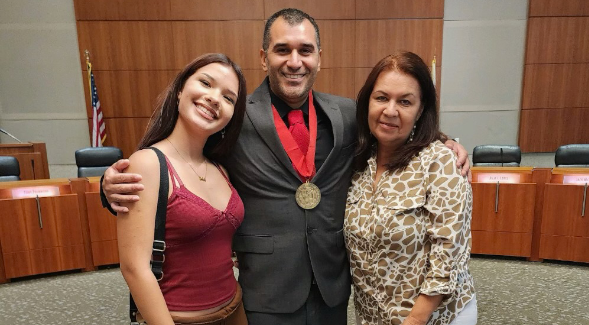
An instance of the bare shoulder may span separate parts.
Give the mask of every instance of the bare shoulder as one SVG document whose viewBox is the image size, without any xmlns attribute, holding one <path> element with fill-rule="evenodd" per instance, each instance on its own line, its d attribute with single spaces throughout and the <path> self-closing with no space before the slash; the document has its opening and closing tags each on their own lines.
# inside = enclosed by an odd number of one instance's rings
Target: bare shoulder
<svg viewBox="0 0 589 325">
<path fill-rule="evenodd" d="M 159 161 L 154 151 L 149 149 L 142 149 L 132 154 L 129 158 L 130 163 L 128 168 L 123 172 L 128 173 L 134 173 L 142 175 L 142 183 L 152 183 L 159 182 Z"/>
</svg>

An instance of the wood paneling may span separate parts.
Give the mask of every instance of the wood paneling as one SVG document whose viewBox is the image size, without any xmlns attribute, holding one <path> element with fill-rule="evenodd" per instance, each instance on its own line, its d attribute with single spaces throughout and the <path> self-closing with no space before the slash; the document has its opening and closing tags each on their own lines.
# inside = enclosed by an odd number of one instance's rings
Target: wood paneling
<svg viewBox="0 0 589 325">
<path fill-rule="evenodd" d="M 158 97 L 164 92 L 166 88 L 173 80 L 179 71 L 173 70 L 152 70 L 150 71 L 94 71 L 95 80 L 101 103 L 101 109 L 105 118 L 118 117 L 150 117 L 156 106 Z M 86 106 L 88 117 L 92 117 L 92 112 L 89 101 L 87 99 Z M 84 87 L 86 98 L 89 98 L 88 87 Z M 87 72 L 83 71 L 84 79 Z"/>
<path fill-rule="evenodd" d="M 538 64 L 526 65 L 524 76 L 524 85 L 522 93 L 522 109 L 545 108 L 554 108 L 589 107 L 589 90 L 586 85 L 589 85 L 589 64 L 585 63 L 579 64 Z"/>
<path fill-rule="evenodd" d="M 107 135 L 107 139 L 105 143 L 106 146 L 114 146 L 120 148 L 123 152 L 123 157 L 128 158 L 136 149 L 137 145 L 143 136 L 145 132 L 149 119 L 150 118 L 106 118 L 105 120 Z M 91 119 L 89 119 L 89 127 L 91 131 Z"/>
<path fill-rule="evenodd" d="M 217 0 L 213 3 L 208 0 L 167 0 L 171 2 L 171 20 L 250 20 L 254 19 L 261 20 L 265 19 L 263 0 Z"/>
<path fill-rule="evenodd" d="M 338 68 L 334 69 L 323 69 L 319 72 L 313 89 L 318 91 L 332 94 L 350 98 L 355 98 L 356 94 L 354 90 L 354 69 L 350 68 Z"/>
<path fill-rule="evenodd" d="M 547 184 L 545 190 L 543 215 L 542 226 L 542 234 L 551 235 L 572 236 L 575 232 L 576 219 L 581 218 L 581 213 L 583 197 L 583 186 L 555 184 Z"/>
<path fill-rule="evenodd" d="M 76 194 L 68 194 L 52 197 L 43 197 L 39 199 L 39 212 L 36 199 L 0 199 L 0 210 L 8 212 L 8 217 L 0 219 L 0 237 L 3 243 L 2 254 L 7 278 L 17 277 L 85 267 L 81 225 Z"/>
<path fill-rule="evenodd" d="M 519 144 L 522 152 L 554 152 L 559 146 L 574 143 L 589 143 L 589 129 L 586 124 L 589 119 L 589 108 L 571 108 L 567 109 L 544 109 L 522 110 L 520 117 Z"/>
<path fill-rule="evenodd" d="M 589 63 L 589 21 L 589 17 L 548 17 L 546 18 L 530 18 L 528 21 L 528 34 L 525 64 L 540 63 Z"/>
<path fill-rule="evenodd" d="M 74 0 L 75 14 L 77 20 L 165 20 L 170 18 L 170 0 Z"/>
<path fill-rule="evenodd" d="M 544 233 L 541 237 L 540 246 L 540 258 L 545 259 L 549 259 L 571 261 L 573 260 L 573 254 L 572 245 L 573 239 L 572 237 L 562 236 L 544 235 Z"/>
<path fill-rule="evenodd" d="M 589 263 L 589 238 L 585 237 L 574 237 L 573 240 L 572 245 L 573 257 L 573 261 L 580 262 Z"/>
<path fill-rule="evenodd" d="M 279 10 L 286 8 L 296 8 L 304 11 L 315 19 L 356 19 L 355 6 L 355 0 L 325 0 L 321 1 L 311 0 L 264 0 L 265 18 L 267 18 Z"/>
<path fill-rule="evenodd" d="M 354 67 L 355 60 L 354 55 L 354 39 L 356 22 L 352 20 L 323 20 L 317 22 L 320 29 L 322 53 L 321 62 L 321 68 L 327 68 Z"/>
<path fill-rule="evenodd" d="M 531 248 L 531 234 L 527 233 L 495 232 L 479 231 L 472 230 L 472 254 L 479 254 L 498 255 L 507 256 L 530 256 Z"/>
<path fill-rule="evenodd" d="M 589 1 L 585 0 L 530 0 L 529 5 L 529 17 L 548 16 L 589 16 Z"/>
<path fill-rule="evenodd" d="M 174 70 L 174 45 L 172 30 L 172 22 L 151 21 L 147 22 L 139 21 L 77 21 L 81 66 L 85 69 L 84 49 L 89 50 L 94 70 Z M 181 61 L 180 67 L 184 66 L 189 60 L 188 59 Z M 194 42 L 188 38 L 179 40 Z M 206 34 L 201 32 L 196 34 Z"/>
<path fill-rule="evenodd" d="M 552 169 L 548 168 L 534 168 L 532 175 L 532 182 L 536 184 L 536 191 L 534 211 L 534 216 L 532 238 L 531 255 L 529 259 L 531 261 L 540 261 L 540 255 L 539 257 L 541 233 L 544 199 L 546 184 L 550 182 Z"/>
<path fill-rule="evenodd" d="M 261 67 L 257 69 L 247 69 L 249 70 L 244 69 L 243 72 L 245 79 L 246 77 L 247 90 L 248 94 L 250 94 L 254 92 L 256 88 L 260 85 L 266 76 L 266 72 L 261 69 Z"/>
<path fill-rule="evenodd" d="M 89 224 L 93 262 L 95 266 L 114 264 L 119 263 L 117 233 L 116 217 L 110 214 L 108 210 L 102 208 L 100 197 L 98 192 L 86 192 L 85 194 L 88 210 L 88 224 Z"/>
<path fill-rule="evenodd" d="M 261 36 L 263 32 L 263 21 L 192 21 L 190 22 L 177 22 L 172 25 L 174 50 L 174 60 L 176 69 L 180 69 L 195 58 L 205 53 L 214 52 L 219 52 L 224 53 L 237 63 L 244 69 L 258 69 L 261 67 L 259 51 L 261 48 Z"/>
<path fill-rule="evenodd" d="M 393 1 L 389 0 L 365 0 L 361 1 L 356 1 L 356 19 L 366 19 L 417 18 L 438 18 L 442 19 L 444 16 L 444 0 L 397 0 Z"/>
<path fill-rule="evenodd" d="M 373 67 L 379 60 L 388 55 L 400 50 L 404 50 L 414 52 L 420 56 L 426 63 L 431 61 L 436 54 L 437 64 L 441 65 L 442 59 L 441 53 L 442 49 L 443 20 L 439 19 L 414 19 L 412 20 L 378 20 L 356 21 L 355 56 L 355 67 Z"/>
</svg>

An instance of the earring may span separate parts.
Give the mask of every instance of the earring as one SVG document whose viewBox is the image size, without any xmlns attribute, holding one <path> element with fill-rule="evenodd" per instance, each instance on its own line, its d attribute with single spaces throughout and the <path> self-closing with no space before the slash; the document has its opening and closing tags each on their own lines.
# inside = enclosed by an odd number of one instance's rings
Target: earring
<svg viewBox="0 0 589 325">
<path fill-rule="evenodd" d="M 414 135 L 415 133 L 416 125 L 414 125 L 409 136 L 409 138 L 407 142 L 408 143 L 412 142 L 413 140 Z"/>
<path fill-rule="evenodd" d="M 221 132 L 222 139 L 224 139 L 225 133 L 225 128 L 223 128 Z"/>
</svg>

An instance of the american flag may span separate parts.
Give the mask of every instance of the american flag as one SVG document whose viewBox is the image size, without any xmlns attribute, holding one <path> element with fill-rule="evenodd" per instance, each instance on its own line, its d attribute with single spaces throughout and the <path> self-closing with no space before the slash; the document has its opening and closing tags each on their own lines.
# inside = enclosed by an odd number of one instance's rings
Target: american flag
<svg viewBox="0 0 589 325">
<path fill-rule="evenodd" d="M 91 103 L 93 112 L 92 127 L 92 147 L 101 147 L 104 142 L 106 138 L 106 134 L 105 125 L 101 108 L 94 77 L 91 64 L 87 59 L 87 66 L 89 86 L 91 98 Z"/>
</svg>

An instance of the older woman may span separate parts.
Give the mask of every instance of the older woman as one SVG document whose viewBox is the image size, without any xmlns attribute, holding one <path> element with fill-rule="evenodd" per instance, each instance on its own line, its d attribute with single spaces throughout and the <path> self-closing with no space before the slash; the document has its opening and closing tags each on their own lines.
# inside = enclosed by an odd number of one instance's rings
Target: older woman
<svg viewBox="0 0 589 325">
<path fill-rule="evenodd" d="M 350 259 L 358 324 L 408 324 L 476 324 L 476 301 L 472 278 L 468 268 L 471 243 L 470 227 L 472 204 L 472 194 L 470 185 L 457 168 L 455 154 L 440 141 L 445 138 L 439 130 L 437 103 L 435 89 L 426 64 L 414 53 L 403 52 L 383 58 L 373 69 L 357 98 L 357 119 L 359 134 L 359 146 L 355 160 L 356 171 L 349 190 L 344 231 Z"/>
</svg>

